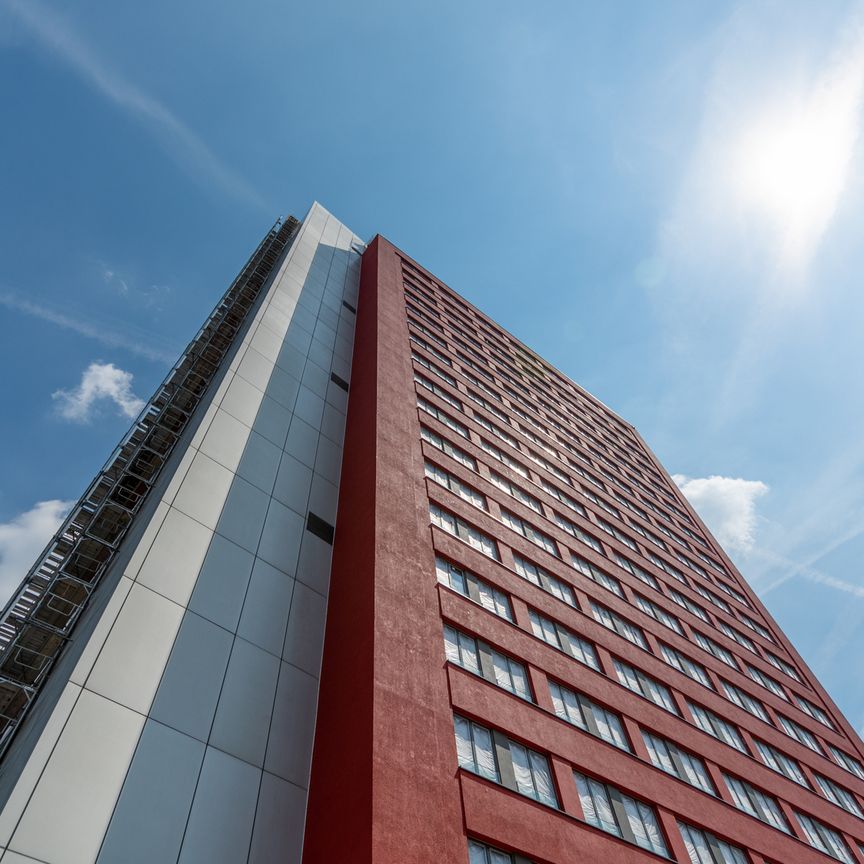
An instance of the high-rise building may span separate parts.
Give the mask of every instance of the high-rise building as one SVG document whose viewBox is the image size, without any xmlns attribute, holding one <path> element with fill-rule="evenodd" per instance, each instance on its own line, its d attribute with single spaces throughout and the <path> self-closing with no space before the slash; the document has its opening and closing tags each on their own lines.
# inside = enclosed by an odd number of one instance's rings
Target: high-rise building
<svg viewBox="0 0 864 864">
<path fill-rule="evenodd" d="M 864 863 L 864 745 L 632 426 L 540 358 L 379 235 L 368 246 L 317 204 L 306 217 L 274 226 L 30 574 L 0 621 L 0 745 L 0 864 L 301 862 L 308 864 L 543 864 L 674 861 L 686 864 Z"/>
</svg>

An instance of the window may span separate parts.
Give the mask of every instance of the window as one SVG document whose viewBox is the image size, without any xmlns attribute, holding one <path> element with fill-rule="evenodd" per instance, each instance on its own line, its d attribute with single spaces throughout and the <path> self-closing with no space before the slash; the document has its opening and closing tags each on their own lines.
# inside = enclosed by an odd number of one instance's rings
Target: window
<svg viewBox="0 0 864 864">
<path fill-rule="evenodd" d="M 598 518 L 597 523 L 602 530 L 622 543 L 632 550 L 636 551 L 637 549 L 636 543 L 626 534 L 620 531 L 605 520 Z"/>
<path fill-rule="evenodd" d="M 474 409 L 472 413 L 474 421 L 507 443 L 515 449 L 519 449 L 516 439 L 494 424 Z M 475 394 L 468 390 L 469 397 L 473 398 Z"/>
<path fill-rule="evenodd" d="M 467 439 L 468 435 L 467 427 L 454 419 L 423 398 L 418 395 L 417 400 L 418 409 L 419 408 L 442 423 L 461 436 Z"/>
<path fill-rule="evenodd" d="M 806 699 L 794 693 L 795 702 L 802 711 L 807 714 L 818 722 L 827 727 L 832 729 L 834 728 L 827 714 L 823 709 Z"/>
<path fill-rule="evenodd" d="M 459 631 L 446 624 L 444 630 L 445 652 L 448 660 L 478 675 L 527 701 L 533 701 L 531 695 L 525 670 L 522 664 L 494 649 L 486 643 Z"/>
<path fill-rule="evenodd" d="M 722 776 L 738 809 L 786 833 L 791 833 L 789 827 L 777 801 L 774 797 L 754 787 L 748 783 L 724 772 Z"/>
<path fill-rule="evenodd" d="M 828 778 L 814 772 L 817 785 L 827 799 L 848 812 L 861 818 L 864 818 L 858 802 L 852 793 Z"/>
<path fill-rule="evenodd" d="M 757 653 L 754 643 L 748 637 L 729 625 L 724 621 L 718 618 L 717 623 L 718 628 L 727 636 L 752 653 Z"/>
<path fill-rule="evenodd" d="M 452 362 L 448 356 L 418 336 L 409 332 L 409 340 L 418 345 L 429 353 L 436 357 L 436 359 L 448 366 L 452 366 Z"/>
<path fill-rule="evenodd" d="M 710 623 L 708 616 L 703 608 L 673 588 L 669 587 L 668 592 L 669 596 L 676 604 L 685 609 L 706 623 Z"/>
<path fill-rule="evenodd" d="M 640 695 L 669 712 L 677 715 L 678 711 L 671 693 L 667 687 L 639 670 L 617 659 L 613 663 L 619 682 L 630 690 Z"/>
<path fill-rule="evenodd" d="M 594 618 L 605 627 L 639 647 L 648 650 L 647 642 L 641 629 L 628 621 L 622 618 L 616 613 L 591 601 L 591 607 Z"/>
<path fill-rule="evenodd" d="M 748 859 L 742 850 L 723 841 L 707 831 L 700 830 L 679 821 L 678 826 L 688 852 L 691 864 L 747 864 Z"/>
<path fill-rule="evenodd" d="M 664 572 L 683 584 L 687 584 L 687 581 L 682 572 L 666 561 L 649 550 L 648 557 L 652 562 L 652 563 Z"/>
<path fill-rule="evenodd" d="M 660 585 L 653 575 L 616 552 L 615 558 L 619 566 L 643 582 L 659 592 L 660 590 Z"/>
<path fill-rule="evenodd" d="M 817 820 L 796 810 L 795 814 L 799 821 L 809 844 L 814 848 L 845 864 L 854 864 L 852 856 L 840 834 Z"/>
<path fill-rule="evenodd" d="M 426 477 L 482 510 L 488 510 L 485 496 L 453 475 L 436 465 L 426 461 L 424 469 Z"/>
<path fill-rule="evenodd" d="M 562 626 L 543 616 L 533 610 L 529 610 L 529 616 L 534 636 L 562 651 L 587 666 L 599 671 L 599 664 L 593 645 L 589 642 L 577 636 Z"/>
<path fill-rule="evenodd" d="M 762 703 L 756 698 L 751 696 L 736 686 L 726 681 L 721 679 L 721 683 L 726 696 L 736 705 L 756 717 L 767 723 L 772 723 Z"/>
<path fill-rule="evenodd" d="M 472 839 L 469 839 L 468 845 L 469 851 L 469 864 L 515 864 L 513 856 L 505 852 Z"/>
<path fill-rule="evenodd" d="M 811 788 L 798 762 L 765 742 L 755 738 L 753 738 L 757 751 L 765 764 L 774 771 L 783 775 L 794 782 L 806 788 Z"/>
<path fill-rule="evenodd" d="M 711 654 L 725 664 L 735 669 L 739 668 L 732 654 L 713 640 L 701 633 L 694 630 L 693 634 L 695 642 L 704 650 Z"/>
<path fill-rule="evenodd" d="M 660 647 L 662 659 L 669 665 L 681 672 L 688 677 L 697 682 L 710 689 L 714 689 L 713 685 L 705 667 L 668 645 L 661 643 Z"/>
<path fill-rule="evenodd" d="M 479 724 L 456 715 L 454 719 L 458 761 L 460 767 L 503 785 L 550 806 L 557 807 L 557 801 L 548 762 L 545 756 Z"/>
<path fill-rule="evenodd" d="M 850 756 L 843 751 L 829 744 L 828 748 L 833 759 L 844 769 L 862 779 L 864 779 L 864 768 L 858 760 Z"/>
<path fill-rule="evenodd" d="M 571 562 L 575 568 L 583 575 L 622 598 L 623 596 L 623 590 L 619 581 L 613 577 L 600 570 L 588 561 L 575 553 L 571 553 Z"/>
<path fill-rule="evenodd" d="M 476 462 L 473 457 L 426 427 L 421 425 L 421 439 L 473 471 L 477 470 Z"/>
<path fill-rule="evenodd" d="M 721 609 L 729 614 L 732 614 L 732 610 L 727 602 L 713 593 L 694 580 L 693 586 L 694 590 L 698 593 L 714 606 Z"/>
<path fill-rule="evenodd" d="M 605 784 L 574 771 L 574 776 L 586 822 L 600 829 L 657 854 L 668 856 L 667 850 L 656 815 L 652 807 L 625 794 L 615 787 Z"/>
<path fill-rule="evenodd" d="M 642 735 L 652 763 L 656 767 L 709 794 L 716 795 L 714 787 L 703 761 L 699 758 L 683 750 L 672 742 L 642 730 Z"/>
<path fill-rule="evenodd" d="M 484 451 L 521 476 L 527 478 L 529 477 L 528 470 L 522 464 L 512 459 L 503 451 L 493 444 L 481 438 L 481 446 Z"/>
<path fill-rule="evenodd" d="M 821 753 L 821 749 L 815 737 L 807 730 L 783 715 L 778 713 L 777 717 L 784 732 L 788 735 L 815 752 Z"/>
<path fill-rule="evenodd" d="M 494 471 L 490 471 L 490 478 L 493 484 L 506 493 L 539 514 L 543 514 L 542 506 L 539 500 L 511 482 L 506 478 Z"/>
<path fill-rule="evenodd" d="M 572 607 L 578 607 L 571 587 L 544 569 L 514 553 L 514 563 L 516 571 L 521 577 L 541 588 Z"/>
<path fill-rule="evenodd" d="M 512 622 L 513 616 L 509 600 L 505 594 L 470 572 L 459 567 L 440 557 L 436 557 L 436 573 L 438 582 L 454 590 L 482 606 L 492 613 Z"/>
<path fill-rule="evenodd" d="M 463 408 L 461 401 L 442 388 L 437 384 L 429 379 L 415 372 L 414 377 L 415 382 L 447 403 L 461 412 Z"/>
<path fill-rule="evenodd" d="M 736 727 L 709 710 L 689 701 L 687 703 L 695 724 L 703 731 L 724 743 L 743 753 L 747 753 L 744 743 L 739 732 Z"/>
<path fill-rule="evenodd" d="M 570 496 L 543 478 L 541 478 L 541 486 L 546 492 L 564 504 L 587 520 L 587 512 L 583 506 Z"/>
<path fill-rule="evenodd" d="M 494 559 L 499 560 L 497 546 L 494 540 L 454 515 L 443 510 L 434 504 L 430 503 L 429 508 L 431 521 L 436 526 L 466 543 L 482 553 Z"/>
<path fill-rule="evenodd" d="M 743 613 L 739 613 L 740 619 L 745 625 L 768 641 L 774 641 L 769 631 L 762 625 Z M 743 595 L 736 596 L 736 591 L 731 594 L 742 602 L 745 602 Z M 717 581 L 721 588 L 726 587 L 724 583 Z"/>
<path fill-rule="evenodd" d="M 662 624 L 680 635 L 685 635 L 681 624 L 677 617 L 658 606 L 650 600 L 642 595 L 636 594 L 635 597 L 636 605 L 644 612 Z"/>
<path fill-rule="evenodd" d="M 796 669 L 786 661 L 772 653 L 766 650 L 764 653 L 767 660 L 773 666 L 795 680 L 800 682 L 800 677 Z"/>
<path fill-rule="evenodd" d="M 411 356 L 414 361 L 432 373 L 438 376 L 452 387 L 456 388 L 456 379 L 451 375 L 440 368 L 412 349 Z M 416 372 L 415 374 L 415 380 L 417 380 Z"/>
<path fill-rule="evenodd" d="M 746 668 L 748 673 L 751 678 L 773 694 L 786 701 L 789 701 L 785 691 L 781 685 L 777 681 L 760 670 L 748 664 Z"/>
<path fill-rule="evenodd" d="M 602 554 L 602 548 L 599 542 L 592 536 L 567 519 L 556 512 L 554 516 L 555 521 L 558 526 L 572 537 L 589 546 L 595 551 Z"/>
<path fill-rule="evenodd" d="M 619 716 L 597 704 L 581 693 L 577 693 L 550 680 L 549 688 L 556 715 L 560 718 L 619 748 L 629 752 L 630 748 Z"/>
<path fill-rule="evenodd" d="M 553 539 L 537 529 L 517 516 L 502 508 L 501 511 L 501 521 L 508 527 L 521 535 L 530 542 L 546 551 L 555 557 L 559 557 L 557 547 Z"/>
</svg>

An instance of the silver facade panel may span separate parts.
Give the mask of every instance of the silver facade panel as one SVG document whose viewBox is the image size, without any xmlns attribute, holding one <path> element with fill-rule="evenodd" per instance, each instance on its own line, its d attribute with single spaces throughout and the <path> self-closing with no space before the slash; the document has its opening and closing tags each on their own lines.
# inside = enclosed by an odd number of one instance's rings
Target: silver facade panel
<svg viewBox="0 0 864 864">
<path fill-rule="evenodd" d="M 50 864 L 152 861 L 221 862 L 300 860 L 329 577 L 330 545 L 306 529 L 309 508 L 324 521 L 334 524 L 347 394 L 331 380 L 331 372 L 349 381 L 355 316 L 341 302 L 356 306 L 360 267 L 356 236 L 316 203 L 310 211 L 211 399 L 197 409 L 203 417 L 143 531 L 81 654 L 66 691 L 55 706 L 0 815 L 0 862 L 12 864 L 13 856 L 28 855 Z"/>
</svg>

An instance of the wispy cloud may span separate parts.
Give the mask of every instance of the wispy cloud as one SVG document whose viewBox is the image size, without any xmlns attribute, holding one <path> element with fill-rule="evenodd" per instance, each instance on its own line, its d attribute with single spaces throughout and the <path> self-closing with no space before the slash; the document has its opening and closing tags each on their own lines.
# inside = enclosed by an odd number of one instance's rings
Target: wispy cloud
<svg viewBox="0 0 864 864">
<path fill-rule="evenodd" d="M 676 473 L 673 479 L 724 548 L 731 552 L 749 552 L 754 546 L 757 524 L 756 501 L 770 490 L 763 482 L 714 475 L 706 478 L 690 478 Z"/>
<path fill-rule="evenodd" d="M 89 365 L 82 375 L 79 385 L 73 390 L 59 390 L 52 394 L 52 398 L 57 402 L 60 416 L 74 422 L 85 423 L 91 420 L 97 403 L 106 400 L 113 402 L 123 415 L 131 419 L 137 416 L 145 405 L 144 400 L 135 395 L 132 389 L 133 374 L 112 365 L 95 362 Z"/>
<path fill-rule="evenodd" d="M 41 47 L 66 66 L 103 97 L 138 121 L 183 168 L 202 185 L 209 189 L 215 184 L 226 193 L 249 204 L 263 208 L 267 206 L 258 192 L 215 154 L 210 147 L 166 106 L 104 63 L 93 48 L 79 35 L 69 21 L 38 0 L 0 0 L 0 4 L 12 13 Z"/>
<path fill-rule="evenodd" d="M 156 334 L 144 334 L 144 339 L 138 339 L 126 333 L 115 332 L 102 323 L 87 321 L 73 317 L 42 302 L 34 302 L 10 291 L 0 291 L 0 306 L 43 320 L 96 341 L 108 347 L 125 349 L 131 353 L 159 363 L 174 363 L 180 348 L 174 351 L 155 347 L 162 339 Z"/>
<path fill-rule="evenodd" d="M 5 523 L 0 523 L 0 606 L 7 601 L 24 577 L 44 547 L 58 528 L 73 502 L 55 499 L 39 502 L 29 510 L 22 513 Z"/>
</svg>

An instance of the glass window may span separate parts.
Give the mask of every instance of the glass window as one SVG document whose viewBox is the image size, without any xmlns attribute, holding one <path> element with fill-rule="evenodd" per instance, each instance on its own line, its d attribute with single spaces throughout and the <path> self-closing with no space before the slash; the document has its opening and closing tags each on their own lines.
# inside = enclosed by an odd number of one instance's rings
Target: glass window
<svg viewBox="0 0 864 864">
<path fill-rule="evenodd" d="M 512 610 L 507 595 L 470 572 L 459 567 L 440 557 L 436 557 L 436 574 L 438 582 L 454 590 L 477 603 L 500 617 L 512 622 L 513 618 Z"/>
<path fill-rule="evenodd" d="M 841 767 L 860 778 L 864 780 L 864 768 L 858 760 L 850 756 L 843 751 L 829 744 L 828 748 L 832 757 Z"/>
<path fill-rule="evenodd" d="M 417 400 L 417 404 L 419 408 L 464 438 L 468 438 L 468 431 L 465 425 L 457 421 L 428 401 L 418 396 Z"/>
<path fill-rule="evenodd" d="M 594 618 L 605 627 L 611 630 L 641 648 L 648 650 L 647 644 L 642 629 L 622 618 L 614 612 L 591 601 L 591 607 Z"/>
<path fill-rule="evenodd" d="M 574 538 L 587 545 L 595 551 L 602 554 L 602 546 L 593 536 L 584 531 L 572 522 L 556 512 L 554 516 L 557 526 Z"/>
<path fill-rule="evenodd" d="M 444 630 L 445 653 L 448 660 L 473 673 L 493 681 L 498 686 L 528 701 L 533 701 L 531 695 L 524 666 L 519 662 L 449 625 L 445 625 Z M 484 652 L 487 657 L 487 663 L 491 662 L 491 669 L 485 668 L 481 656 Z"/>
<path fill-rule="evenodd" d="M 476 461 L 467 453 L 454 445 L 431 430 L 424 426 L 421 426 L 421 438 L 432 446 L 474 471 L 478 470 L 477 469 Z"/>
<path fill-rule="evenodd" d="M 511 482 L 506 478 L 494 471 L 490 471 L 490 478 L 493 484 L 506 493 L 536 512 L 542 515 L 543 511 L 539 500 Z"/>
<path fill-rule="evenodd" d="M 733 725 L 707 709 L 689 701 L 688 705 L 695 724 L 703 731 L 715 738 L 743 753 L 747 753 L 746 749 L 738 729 Z"/>
<path fill-rule="evenodd" d="M 693 633 L 696 643 L 706 651 L 711 654 L 725 664 L 735 669 L 739 668 L 731 652 L 721 646 L 716 642 L 703 634 L 694 630 Z"/>
<path fill-rule="evenodd" d="M 850 813 L 864 819 L 861 809 L 857 800 L 851 792 L 828 778 L 814 773 L 819 789 L 828 800 Z"/>
<path fill-rule="evenodd" d="M 685 655 L 668 645 L 660 642 L 660 650 L 662 659 L 669 665 L 706 687 L 710 689 L 714 689 L 711 681 L 705 668 Z"/>
<path fill-rule="evenodd" d="M 635 596 L 636 605 L 644 612 L 668 628 L 674 631 L 680 635 L 684 635 L 682 627 L 677 617 L 668 612 L 644 596 L 637 594 Z"/>
<path fill-rule="evenodd" d="M 483 510 L 487 510 L 487 503 L 484 495 L 445 470 L 427 461 L 424 466 L 425 476 L 434 482 L 454 493 L 464 500 Z"/>
<path fill-rule="evenodd" d="M 513 856 L 500 850 L 475 840 L 469 838 L 469 864 L 514 864 Z"/>
<path fill-rule="evenodd" d="M 726 681 L 721 679 L 721 683 L 726 696 L 736 705 L 756 717 L 767 723 L 771 723 L 770 719 L 762 703 L 739 688 Z"/>
<path fill-rule="evenodd" d="M 815 737 L 808 731 L 795 722 L 779 713 L 777 715 L 781 727 L 785 733 L 796 740 L 800 743 L 817 753 L 821 753 L 821 749 Z"/>
<path fill-rule="evenodd" d="M 560 718 L 619 748 L 629 752 L 630 748 L 619 715 L 597 704 L 583 694 L 575 692 L 550 680 L 549 689 L 556 715 Z"/>
<path fill-rule="evenodd" d="M 563 651 L 587 666 L 599 670 L 599 664 L 594 647 L 591 643 L 579 637 L 562 626 L 541 615 L 533 610 L 529 610 L 529 616 L 534 636 Z"/>
<path fill-rule="evenodd" d="M 653 765 L 663 771 L 677 777 L 685 782 L 710 794 L 716 794 L 714 787 L 703 761 L 699 758 L 680 748 L 672 742 L 642 730 L 643 738 Z"/>
<path fill-rule="evenodd" d="M 691 864 L 747 864 L 747 858 L 742 850 L 721 840 L 711 833 L 693 827 L 679 821 L 678 826 L 688 852 Z"/>
<path fill-rule="evenodd" d="M 543 568 L 529 561 L 514 553 L 514 565 L 518 575 L 564 602 L 573 607 L 577 607 L 575 596 L 571 587 Z"/>
<path fill-rule="evenodd" d="M 800 765 L 796 760 L 763 741 L 754 738 L 754 743 L 763 762 L 771 769 L 804 787 L 809 789 L 809 784 Z"/>
<path fill-rule="evenodd" d="M 678 711 L 671 693 L 667 687 L 639 670 L 617 659 L 613 661 L 616 674 L 620 683 L 632 691 L 650 700 L 660 707 L 672 713 L 677 715 Z"/>
<path fill-rule="evenodd" d="M 799 821 L 810 845 L 814 848 L 845 864 L 854 864 L 852 856 L 840 834 L 817 820 L 796 810 L 795 814 Z"/>
<path fill-rule="evenodd" d="M 430 503 L 429 508 L 431 522 L 439 528 L 456 537 L 482 553 L 494 559 L 499 560 L 497 545 L 492 538 L 484 534 L 455 515 L 443 510 L 434 504 Z"/>
<path fill-rule="evenodd" d="M 774 797 L 738 778 L 725 773 L 722 775 L 737 808 L 785 833 L 791 833 L 789 827 L 777 801 Z"/>
<path fill-rule="evenodd" d="M 590 579 L 618 596 L 623 598 L 623 590 L 619 581 L 596 567 L 591 562 L 576 554 L 571 552 L 571 562 L 574 568 L 578 570 L 582 575 Z"/>
<path fill-rule="evenodd" d="M 501 520 L 506 526 L 520 534 L 530 542 L 546 551 L 553 556 L 559 557 L 557 547 L 553 539 L 537 529 L 517 516 L 502 508 L 501 511 Z"/>
<path fill-rule="evenodd" d="M 598 828 L 660 855 L 668 856 L 666 845 L 655 813 L 652 807 L 625 794 L 616 788 L 574 771 L 574 776 L 586 822 Z"/>
</svg>

